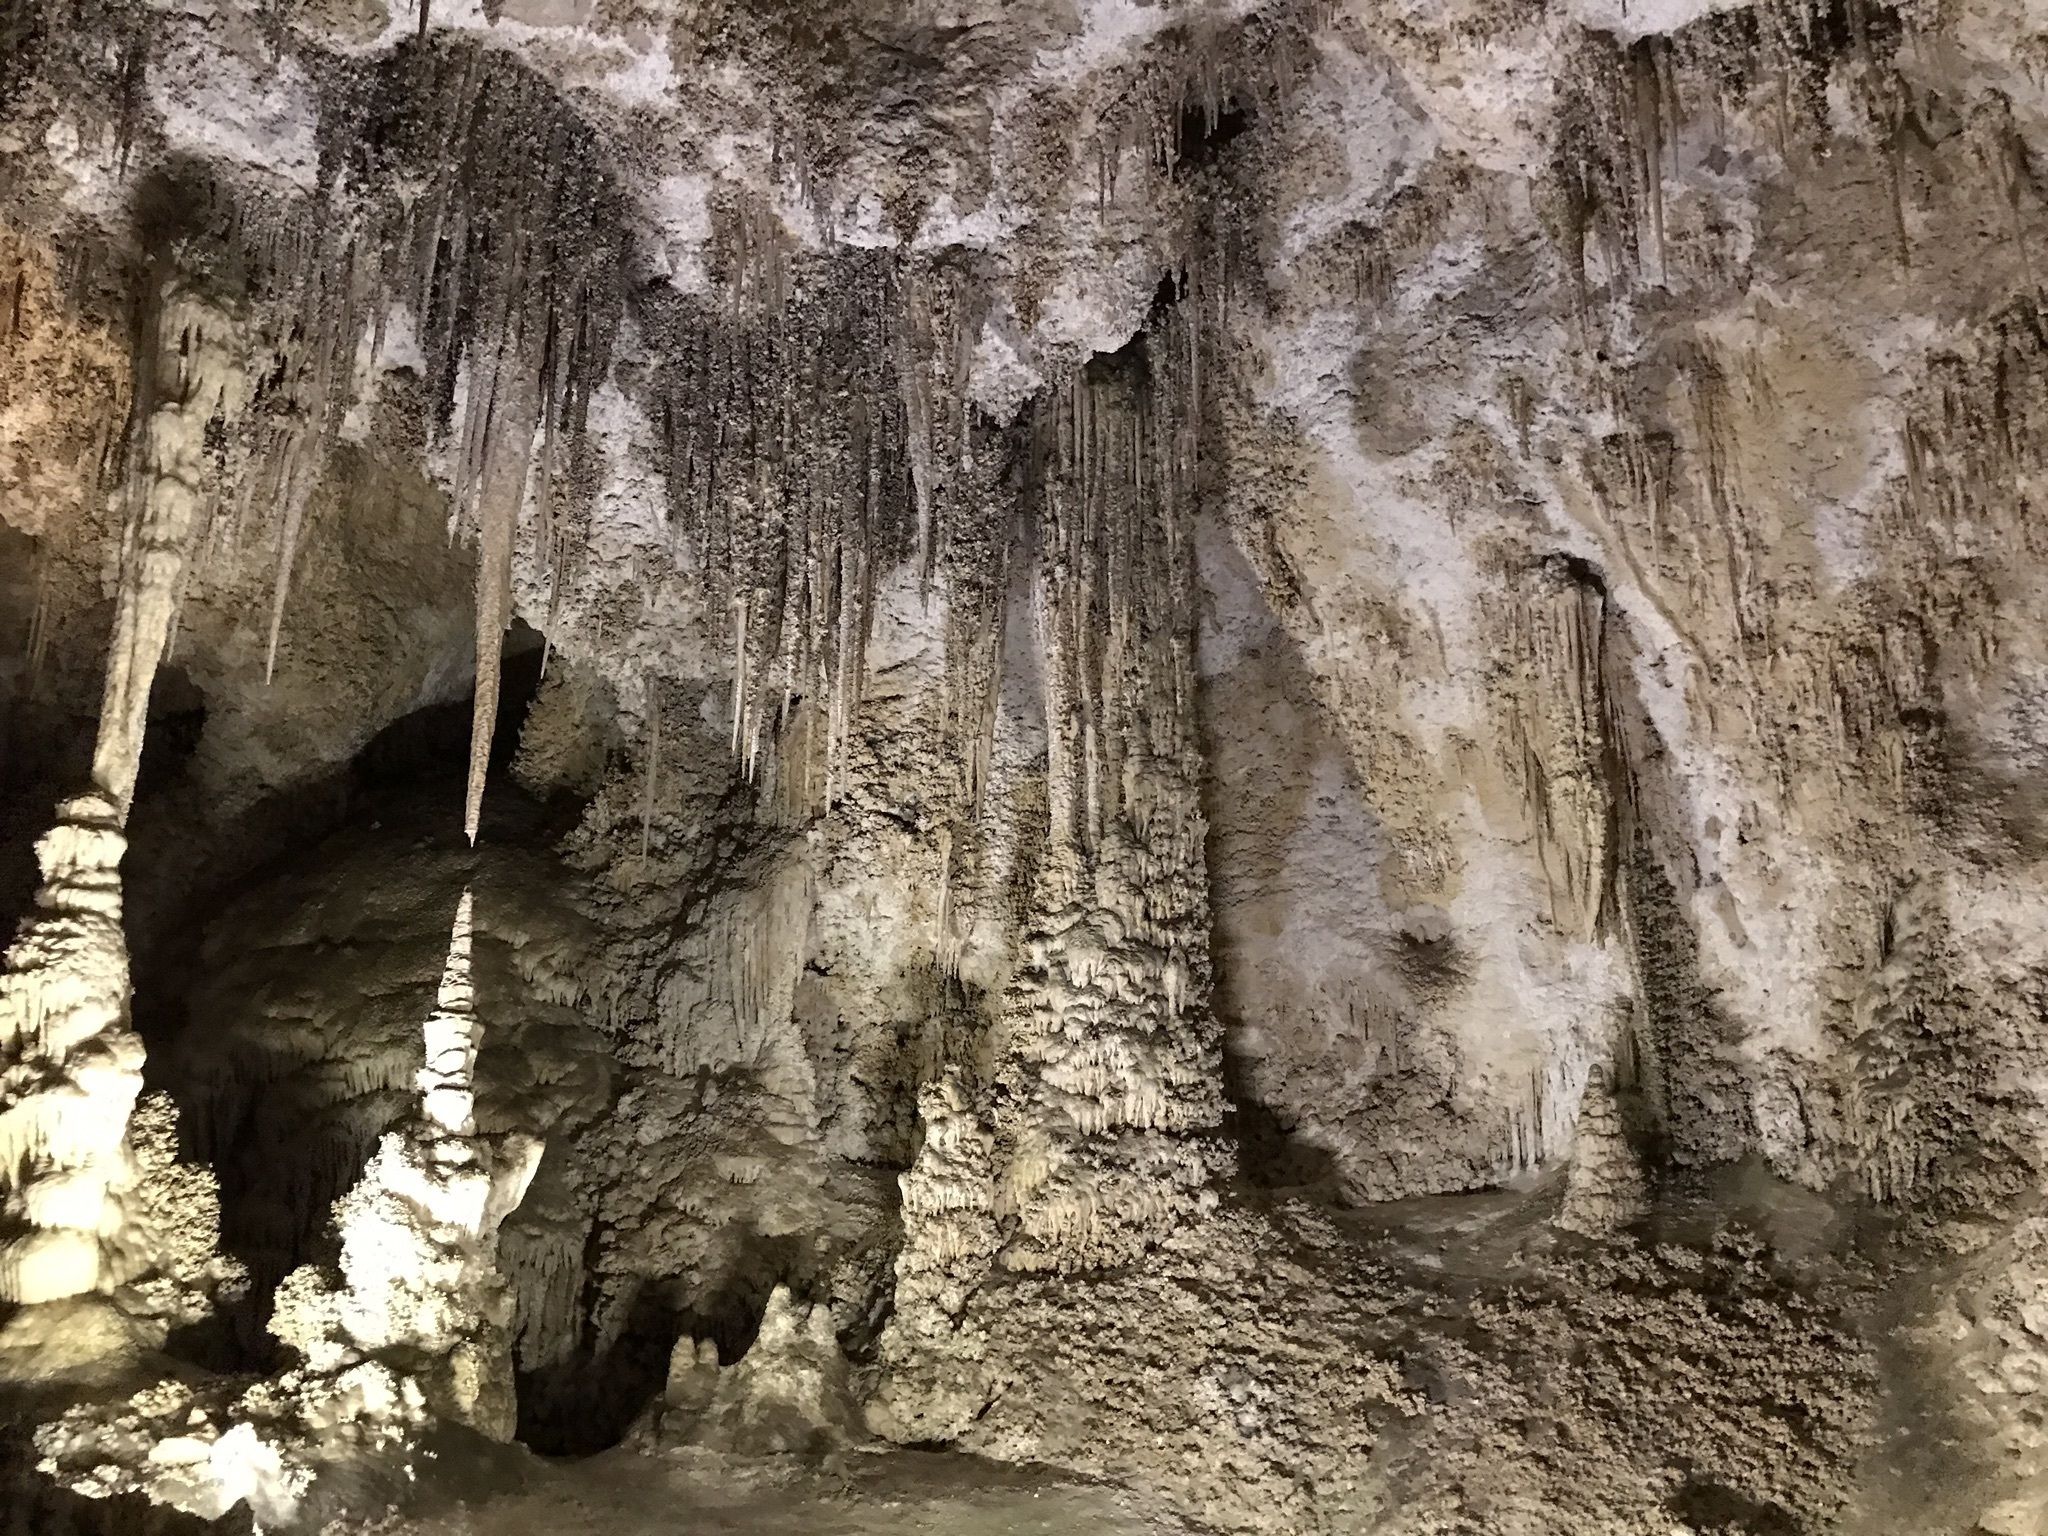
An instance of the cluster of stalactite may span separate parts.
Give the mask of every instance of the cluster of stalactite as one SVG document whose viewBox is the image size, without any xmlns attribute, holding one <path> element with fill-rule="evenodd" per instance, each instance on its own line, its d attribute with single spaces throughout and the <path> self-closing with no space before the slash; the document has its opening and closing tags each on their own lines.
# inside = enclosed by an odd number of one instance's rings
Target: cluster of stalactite
<svg viewBox="0 0 2048 1536">
<path fill-rule="evenodd" d="M 1839 85 L 1841 99 L 1889 159 L 1895 214 L 1901 209 L 1901 137 L 1914 131 L 1910 96 L 1893 61 L 1905 34 L 1899 10 L 1867 0 L 1770 0 L 1764 4 L 1711 14 L 1669 35 L 1650 34 L 1630 40 L 1590 29 L 1582 36 L 1577 68 L 1559 83 L 1559 127 L 1553 144 L 1551 222 L 1565 265 L 1580 285 L 1582 310 L 1589 243 L 1596 239 L 1610 280 L 1670 285 L 1682 264 L 1667 235 L 1666 181 L 1683 175 L 1678 141 L 1688 119 L 1710 110 L 1720 122 L 1746 110 L 1770 125 L 1781 156 L 1834 132 L 1829 90 Z M 1901 212 L 1896 233 L 1902 265 L 1911 261 Z"/>
<path fill-rule="evenodd" d="M 1299 0 L 1242 17 L 1223 12 L 1194 16 L 1167 29 L 1149 60 L 1098 114 L 1093 138 L 1098 208 L 1129 199 L 1160 203 L 1164 189 L 1214 160 L 1218 139 L 1236 134 L 1253 118 L 1286 112 L 1300 80 L 1312 71 L 1315 37 L 1336 8 L 1326 0 Z"/>
<path fill-rule="evenodd" d="M 919 583 L 927 594 L 941 584 L 946 605 L 945 738 L 966 771 L 959 821 L 972 822 L 987 789 L 996 700 L 1000 689 L 1004 616 L 1016 541 L 1010 445 L 972 406 L 969 387 L 975 341 L 984 318 L 986 297 L 967 274 L 955 267 L 931 267 L 907 264 L 899 278 L 902 318 L 898 328 L 898 369 L 917 504 Z"/>
<path fill-rule="evenodd" d="M 861 691 L 878 579 L 910 556 L 917 535 L 906 428 L 889 346 L 894 304 L 889 261 L 881 256 L 842 262 L 760 304 L 679 307 L 657 345 L 667 359 L 658 387 L 658 423 L 672 517 L 687 535 L 705 574 L 712 610 L 729 623 L 732 661 L 730 742 L 752 778 L 765 767 L 792 776 L 784 797 L 803 806 L 829 802 Z M 775 756 L 776 740 L 795 723 L 812 749 Z"/>
<path fill-rule="evenodd" d="M 1510 776 L 1520 781 L 1549 889 L 1551 917 L 1561 932 L 1582 940 L 1595 939 L 1611 916 L 1616 786 L 1601 667 L 1606 597 L 1596 578 L 1575 564 L 1553 556 L 1526 573 L 1519 582 L 1501 637 L 1502 695 L 1507 702 L 1503 743 Z"/>
<path fill-rule="evenodd" d="M 730 218 L 722 246 L 724 290 L 709 302 L 671 297 L 645 306 L 655 367 L 649 413 L 656 423 L 671 517 L 700 562 L 711 612 L 728 627 L 732 666 L 729 741 L 744 770 L 788 811 L 804 815 L 836 800 L 864 687 L 879 581 L 909 563 L 925 600 L 943 603 L 947 640 L 946 728 L 966 767 L 964 797 L 971 807 L 984 785 L 1013 529 L 1006 487 L 1009 446 L 970 404 L 968 378 L 980 315 L 973 285 L 957 270 L 891 251 L 813 258 L 795 256 L 749 219 Z"/>
<path fill-rule="evenodd" d="M 1904 492 L 1898 512 L 1902 532 L 1912 530 L 1935 562 L 1956 563 L 1996 550 L 2038 554 L 2045 546 L 2038 519 L 2032 516 L 2028 488 L 2048 460 L 2048 317 L 2037 294 L 2021 296 L 1984 326 L 1974 345 L 1934 360 L 1920 405 L 1903 428 Z"/>
<path fill-rule="evenodd" d="M 290 589 L 310 499 L 354 412 L 368 404 L 397 322 L 418 354 L 427 420 L 411 445 L 449 483 L 458 522 L 477 536 L 477 704 L 465 822 L 474 838 L 495 711 L 502 636 L 511 619 L 511 562 L 523 515 L 533 509 L 540 568 L 558 583 L 575 511 L 591 479 L 586 434 L 591 396 L 609 374 L 628 268 L 622 195 L 592 130 L 531 70 L 492 49 L 421 41 L 371 63 L 334 65 L 322 88 L 319 180 L 307 193 L 214 184 L 198 169 L 162 190 L 160 201 L 186 204 L 178 216 L 181 258 L 216 267 L 248 309 L 247 398 L 212 443 L 214 500 L 198 574 L 256 547 L 276 550 L 265 667 L 273 670 L 286 629 Z"/>
</svg>

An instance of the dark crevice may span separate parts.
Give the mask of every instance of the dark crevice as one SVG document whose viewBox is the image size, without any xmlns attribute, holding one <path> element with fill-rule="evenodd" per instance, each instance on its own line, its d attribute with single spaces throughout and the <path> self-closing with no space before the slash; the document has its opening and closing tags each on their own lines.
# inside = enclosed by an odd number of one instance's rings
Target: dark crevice
<svg viewBox="0 0 2048 1536">
<path fill-rule="evenodd" d="M 663 1394 L 674 1346 L 682 1339 L 713 1341 L 723 1366 L 739 1360 L 755 1345 L 774 1285 L 771 1276 L 786 1272 L 781 1266 L 798 1262 L 797 1243 L 763 1239 L 744 1274 L 735 1276 L 721 1291 L 690 1306 L 676 1306 L 664 1287 L 651 1281 L 633 1301 L 627 1324 L 616 1340 L 601 1352 L 586 1352 L 542 1370 L 519 1374 L 517 1440 L 543 1455 L 588 1456 L 617 1446 Z"/>
<path fill-rule="evenodd" d="M 517 1440 L 534 1451 L 551 1456 L 587 1456 L 616 1446 L 665 1388 L 671 1352 L 685 1330 L 684 1321 L 650 1290 L 637 1297 L 627 1323 L 616 1340 L 601 1353 L 583 1355 L 541 1371 L 522 1373 L 517 1380 Z"/>
<path fill-rule="evenodd" d="M 1213 110 L 1200 103 L 1191 103 L 1183 108 L 1177 124 L 1172 166 L 1175 175 L 1182 175 L 1214 166 L 1229 146 L 1251 129 L 1255 120 L 1249 108 L 1227 100 Z"/>
</svg>

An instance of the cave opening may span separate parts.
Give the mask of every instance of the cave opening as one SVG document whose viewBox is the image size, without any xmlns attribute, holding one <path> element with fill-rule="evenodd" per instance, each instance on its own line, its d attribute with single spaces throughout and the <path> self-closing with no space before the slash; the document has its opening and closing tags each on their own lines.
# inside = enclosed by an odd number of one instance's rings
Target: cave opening
<svg viewBox="0 0 2048 1536">
<path fill-rule="evenodd" d="M 616 1338 L 601 1352 L 580 1351 L 569 1360 L 517 1375 L 517 1440 L 535 1452 L 552 1457 L 581 1458 L 616 1447 L 662 1395 L 675 1345 L 685 1330 L 684 1319 L 651 1288 L 636 1297 Z"/>
</svg>

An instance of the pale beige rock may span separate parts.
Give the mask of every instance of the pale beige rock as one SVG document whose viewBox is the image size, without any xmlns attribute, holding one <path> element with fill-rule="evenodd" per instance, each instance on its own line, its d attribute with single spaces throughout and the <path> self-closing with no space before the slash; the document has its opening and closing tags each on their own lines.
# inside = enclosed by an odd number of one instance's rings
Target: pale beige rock
<svg viewBox="0 0 2048 1536">
<path fill-rule="evenodd" d="M 108 669 L 100 801 L 61 828 L 23 975 L 89 966 L 0 1084 L 45 1163 L 9 1194 L 11 1289 L 62 1298 L 20 1330 L 22 1375 L 54 1380 L 59 1316 L 128 1368 L 142 1283 L 71 1297 L 140 1261 L 205 1271 L 175 1212 L 144 1242 L 118 1136 L 136 1085 L 114 862 L 131 792 L 137 957 L 196 983 L 172 1089 L 223 1161 L 223 1204 L 274 1269 L 339 1250 L 343 1272 L 287 1279 L 278 1327 L 306 1364 L 271 1382 L 111 1387 L 44 1437 L 67 1487 L 311 1520 L 318 1491 L 408 1468 L 439 1418 L 506 1432 L 516 1331 L 523 1422 L 550 1449 L 593 1449 L 666 1391 L 680 1437 L 818 1449 L 852 1424 L 1145 1486 L 1202 1529 L 1404 1536 L 2031 1530 L 2041 1514 L 2038 1199 L 2047 1171 L 2047 603 L 2037 502 L 2048 464 L 2042 24 L 2015 0 L 1563 0 L 847 5 L 597 0 L 266 8 L 225 0 L 2 38 L 0 205 L 24 281 L 0 290 L 0 620 L 8 759 L 39 797 L 92 707 L 107 619 L 146 644 Z M 174 540 L 117 548 L 94 496 L 121 443 L 171 522 L 220 497 L 173 664 L 153 690 Z M 120 328 L 171 273 L 246 290 L 233 338 L 127 369 Z M 505 1019 L 489 1071 L 459 991 L 422 1032 L 455 882 L 474 889 L 475 1017 Z M 416 820 L 388 771 L 448 703 L 469 716 L 435 820 Z M 542 633 L 550 670 L 503 785 L 490 740 L 522 703 L 514 618 Z M 491 1138 L 546 1128 L 548 1159 L 502 1229 Z M 127 432 L 118 377 L 225 372 L 216 405 L 146 388 Z M 186 949 L 211 894 L 273 858 L 283 867 Z M 530 854 L 524 900 L 492 913 L 486 872 Z M 301 846 L 348 819 L 364 837 L 346 870 Z M 327 1197 L 367 1172 L 329 1235 Z"/>
</svg>

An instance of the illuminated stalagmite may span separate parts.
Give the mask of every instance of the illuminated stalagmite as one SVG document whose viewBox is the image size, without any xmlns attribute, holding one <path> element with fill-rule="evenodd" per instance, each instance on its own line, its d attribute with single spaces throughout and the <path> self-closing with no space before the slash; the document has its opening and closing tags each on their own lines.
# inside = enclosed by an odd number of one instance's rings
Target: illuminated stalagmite
<svg viewBox="0 0 2048 1536">
<path fill-rule="evenodd" d="M 512 1430 L 510 1295 L 496 1265 L 497 1230 L 523 1197 L 542 1148 L 530 1137 L 480 1138 L 475 1119 L 475 1068 L 485 1026 L 479 1015 L 472 968 L 473 896 L 465 889 L 457 909 L 434 1011 L 425 1022 L 418 1117 L 383 1137 L 360 1182 L 335 1207 L 341 1244 L 338 1282 L 304 1269 L 285 1279 L 272 1331 L 304 1358 L 306 1411 L 413 1427 L 430 1415 L 509 1440 Z"/>
<path fill-rule="evenodd" d="M 330 1482 L 345 1487 L 365 1470 L 398 1481 L 414 1475 L 423 1439 L 439 1425 L 461 1425 L 501 1441 L 513 1434 L 511 1293 L 497 1265 L 498 1230 L 525 1193 L 542 1148 L 532 1136 L 478 1134 L 475 1115 L 476 1060 L 485 1029 L 478 1010 L 473 963 L 474 903 L 465 889 L 454 915 L 433 1010 L 423 1023 L 424 1064 L 416 1076 L 417 1112 L 382 1138 L 361 1179 L 335 1206 L 340 1264 L 296 1270 L 277 1287 L 270 1330 L 295 1359 L 290 1371 L 237 1393 L 231 1381 L 194 1384 L 185 1373 L 171 1372 L 123 1402 L 80 1404 L 37 1436 L 44 1469 L 72 1488 L 97 1496 L 132 1492 L 210 1520 L 245 1502 L 261 1522 L 287 1527 L 325 1506 Z"/>
</svg>

